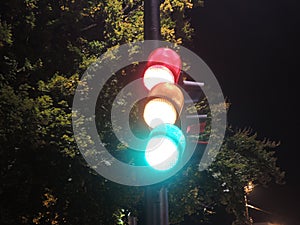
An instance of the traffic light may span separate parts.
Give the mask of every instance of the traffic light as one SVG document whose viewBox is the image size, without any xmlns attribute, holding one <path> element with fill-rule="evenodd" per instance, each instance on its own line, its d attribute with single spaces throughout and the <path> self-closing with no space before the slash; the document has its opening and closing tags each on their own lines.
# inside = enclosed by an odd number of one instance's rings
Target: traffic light
<svg viewBox="0 0 300 225">
<path fill-rule="evenodd" d="M 147 163 L 153 168 L 161 171 L 168 170 L 175 166 L 180 158 L 185 148 L 186 144 L 185 137 L 181 129 L 174 125 L 178 119 L 182 110 L 184 103 L 184 96 L 180 88 L 176 84 L 178 81 L 181 71 L 181 60 L 179 55 L 173 50 L 169 48 L 157 48 L 149 55 L 145 72 L 144 71 L 143 82 L 145 86 L 149 91 L 143 114 L 144 121 L 151 129 L 145 151 L 145 158 Z"/>
<path fill-rule="evenodd" d="M 180 57 L 175 51 L 169 48 L 157 48 L 149 55 L 146 68 L 143 79 L 145 87 L 149 90 L 151 90 L 155 85 L 163 82 L 176 83 L 177 83 L 180 75 L 182 65 Z"/>
</svg>

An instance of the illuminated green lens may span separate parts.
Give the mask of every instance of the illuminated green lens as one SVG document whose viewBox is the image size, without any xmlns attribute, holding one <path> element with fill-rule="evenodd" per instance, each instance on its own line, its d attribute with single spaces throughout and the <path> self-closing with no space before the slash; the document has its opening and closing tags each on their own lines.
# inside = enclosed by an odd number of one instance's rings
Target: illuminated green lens
<svg viewBox="0 0 300 225">
<path fill-rule="evenodd" d="M 181 130 L 177 126 L 169 124 L 162 124 L 153 129 L 150 134 L 148 143 L 146 147 L 145 155 L 147 163 L 153 168 L 157 170 L 161 170 L 161 171 L 170 169 L 176 165 L 181 155 L 184 150 L 186 145 L 186 141 L 184 136 Z"/>
</svg>

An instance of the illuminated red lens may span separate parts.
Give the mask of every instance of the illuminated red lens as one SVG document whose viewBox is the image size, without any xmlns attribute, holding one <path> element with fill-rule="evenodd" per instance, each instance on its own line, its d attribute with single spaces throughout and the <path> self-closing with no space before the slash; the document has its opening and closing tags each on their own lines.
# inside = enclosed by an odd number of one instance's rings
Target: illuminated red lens
<svg viewBox="0 0 300 225">
<path fill-rule="evenodd" d="M 148 67 L 144 73 L 143 81 L 145 86 L 148 90 L 151 90 L 155 85 L 166 82 L 169 83 L 173 83 L 174 85 L 174 77 L 172 71 L 170 71 L 167 67 L 160 65 L 151 65 L 153 66 Z"/>
<path fill-rule="evenodd" d="M 149 67 L 155 65 L 162 65 L 168 68 L 172 73 L 173 74 L 175 83 L 177 83 L 179 78 L 180 72 L 182 67 L 182 63 L 179 55 L 173 50 L 169 48 L 157 48 L 149 55 L 148 60 L 147 67 Z"/>
</svg>

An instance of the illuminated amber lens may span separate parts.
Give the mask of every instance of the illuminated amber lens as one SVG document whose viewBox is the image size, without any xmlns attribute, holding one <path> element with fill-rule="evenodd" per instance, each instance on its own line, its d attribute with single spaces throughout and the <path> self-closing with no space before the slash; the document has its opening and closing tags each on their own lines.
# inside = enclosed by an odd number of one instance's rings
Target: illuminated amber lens
<svg viewBox="0 0 300 225">
<path fill-rule="evenodd" d="M 168 100 L 161 98 L 156 98 L 151 100 L 147 103 L 145 107 L 143 116 L 145 121 L 149 127 L 153 128 L 163 123 L 174 124 L 177 118 L 177 113 L 175 107 Z"/>
</svg>

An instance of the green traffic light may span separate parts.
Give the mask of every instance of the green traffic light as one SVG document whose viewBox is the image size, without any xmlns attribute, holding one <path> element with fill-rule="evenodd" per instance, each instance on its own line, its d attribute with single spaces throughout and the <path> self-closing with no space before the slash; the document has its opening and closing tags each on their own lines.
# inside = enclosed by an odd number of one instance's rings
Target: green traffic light
<svg viewBox="0 0 300 225">
<path fill-rule="evenodd" d="M 170 124 L 163 124 L 158 126 L 152 130 L 149 136 L 149 140 L 146 147 L 145 153 L 145 157 L 147 162 L 150 166 L 156 170 L 164 171 L 173 168 L 177 163 L 181 155 L 184 150 L 186 145 L 186 141 L 184 136 L 181 130 L 177 126 Z"/>
</svg>

